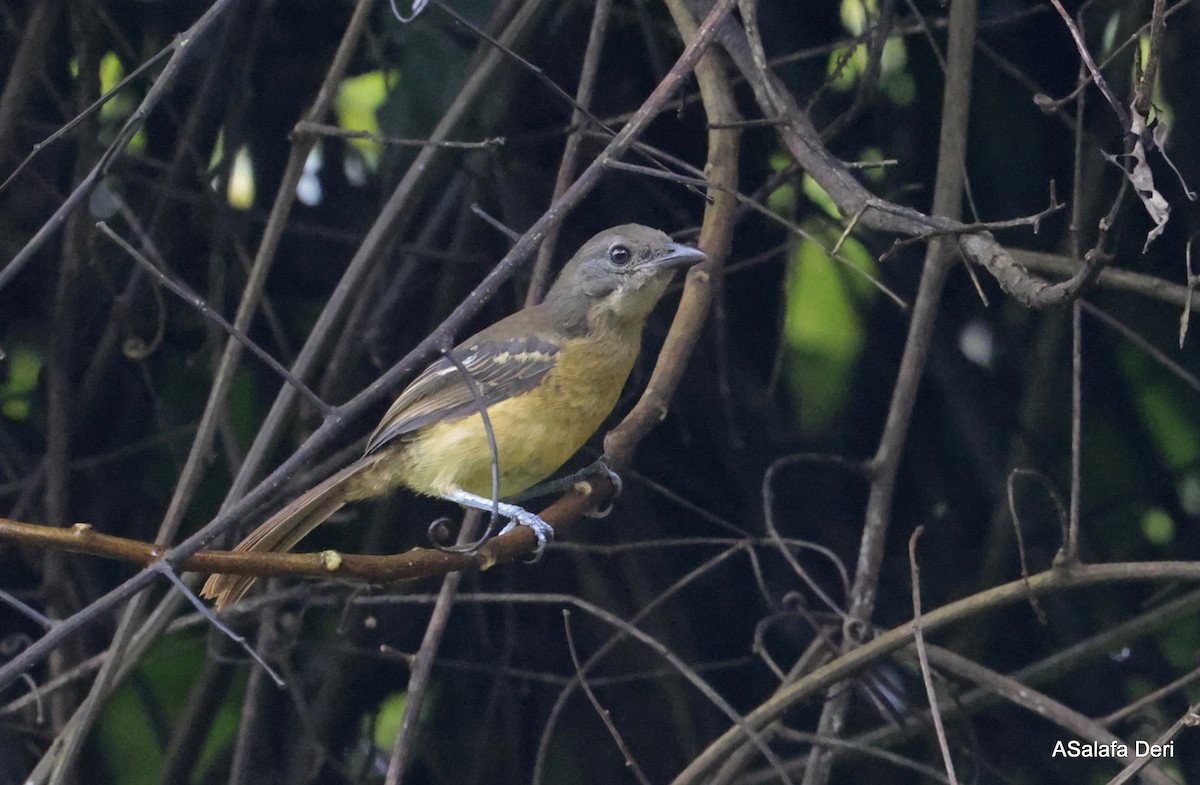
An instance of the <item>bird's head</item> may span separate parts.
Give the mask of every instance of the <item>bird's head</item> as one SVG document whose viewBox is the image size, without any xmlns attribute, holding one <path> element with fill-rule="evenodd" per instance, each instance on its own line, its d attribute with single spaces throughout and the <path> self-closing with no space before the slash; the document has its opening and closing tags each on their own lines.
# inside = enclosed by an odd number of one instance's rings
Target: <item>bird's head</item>
<svg viewBox="0 0 1200 785">
<path fill-rule="evenodd" d="M 664 232 L 638 224 L 627 224 L 605 230 L 588 240 L 567 264 L 546 296 L 545 304 L 565 323 L 593 325 L 602 320 L 640 323 L 648 315 L 662 295 L 677 269 L 697 263 L 707 258 L 705 253 L 694 247 L 675 242 Z"/>
</svg>

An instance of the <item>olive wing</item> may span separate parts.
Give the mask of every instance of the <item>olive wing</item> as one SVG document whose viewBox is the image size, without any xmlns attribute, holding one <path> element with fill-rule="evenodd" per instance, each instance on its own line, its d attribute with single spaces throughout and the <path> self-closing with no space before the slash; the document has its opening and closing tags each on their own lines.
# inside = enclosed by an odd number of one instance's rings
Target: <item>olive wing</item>
<svg viewBox="0 0 1200 785">
<path fill-rule="evenodd" d="M 477 338 L 455 348 L 451 353 L 475 383 L 486 407 L 536 388 L 554 366 L 559 344 L 537 335 L 509 339 Z M 367 442 L 366 455 L 375 452 L 398 437 L 430 424 L 465 417 L 478 411 L 478 403 L 460 369 L 443 356 L 431 365 L 404 390 L 391 406 Z"/>
</svg>

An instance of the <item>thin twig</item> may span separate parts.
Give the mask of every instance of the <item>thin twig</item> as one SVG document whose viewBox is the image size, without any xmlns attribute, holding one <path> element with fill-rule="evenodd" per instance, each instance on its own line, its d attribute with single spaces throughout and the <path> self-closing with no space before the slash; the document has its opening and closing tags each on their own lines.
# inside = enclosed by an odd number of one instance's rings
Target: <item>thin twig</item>
<svg viewBox="0 0 1200 785">
<path fill-rule="evenodd" d="M 845 611 L 841 603 L 836 602 L 808 575 L 784 541 L 775 523 L 774 504 L 774 478 L 781 468 L 798 463 L 829 464 L 860 476 L 864 474 L 863 465 L 831 456 L 815 455 L 805 453 L 780 458 L 772 462 L 763 475 L 760 492 L 763 508 L 764 525 L 768 538 L 776 543 L 781 554 L 795 573 L 824 604 L 837 616 L 844 619 Z M 838 572 L 844 596 L 849 596 L 851 582 L 844 563 L 834 552 L 814 544 L 812 548 L 825 556 Z"/>
<path fill-rule="evenodd" d="M 1016 218 L 992 221 L 980 221 L 962 224 L 960 228 L 940 230 L 932 230 L 897 241 L 884 256 L 890 256 L 897 250 L 911 244 L 925 242 L 935 237 L 961 234 L 965 232 L 994 231 L 1016 228 L 1031 227 L 1036 235 L 1039 231 L 1041 221 L 1063 210 L 1067 205 L 1056 201 L 1051 183 L 1051 201 L 1047 207 L 1035 214 Z"/>
<path fill-rule="evenodd" d="M 612 0 L 598 0 L 595 5 L 580 74 L 571 121 L 572 131 L 568 134 L 557 172 L 551 201 L 557 200 L 565 192 L 575 171 L 585 128 L 585 111 L 579 107 L 590 107 L 603 44 L 612 6 Z M 540 247 L 533 267 L 525 301 L 527 307 L 540 302 L 544 295 L 549 277 L 550 265 L 557 244 L 559 226 L 550 230 Z"/>
<path fill-rule="evenodd" d="M 1125 131 L 1129 130 L 1131 126 L 1131 120 L 1128 111 L 1112 92 L 1089 51 L 1082 34 L 1072 18 L 1066 11 L 1059 0 L 1051 0 L 1071 35 L 1082 60 L 1091 75 L 1093 81 L 1106 99 Z"/>
<path fill-rule="evenodd" d="M 958 785 L 957 779 L 942 720 L 924 638 L 921 615 L 920 572 L 916 554 L 917 542 L 923 531 L 923 526 L 918 526 L 909 538 L 908 550 L 912 589 L 912 604 L 914 617 L 912 623 L 915 647 L 917 652 L 920 669 L 939 746 L 948 778 L 952 785 Z"/>
<path fill-rule="evenodd" d="M 161 270 L 103 221 L 97 221 L 95 227 L 113 241 L 164 287 L 197 310 L 200 315 L 210 320 L 245 347 L 285 381 L 293 386 L 323 415 L 331 414 L 332 408 L 316 395 L 308 386 L 293 376 L 289 370 L 252 340 L 243 330 L 228 321 L 202 298 L 181 282 L 177 281 Z"/>
<path fill-rule="evenodd" d="M 515 242 L 520 239 L 520 233 L 510 228 L 497 218 L 493 216 L 485 210 L 477 203 L 471 203 L 470 208 L 471 212 L 507 238 L 511 242 Z"/>
<path fill-rule="evenodd" d="M 975 682 L 994 692 L 1015 705 L 1023 707 L 1040 720 L 1049 720 L 1076 736 L 1106 744 L 1123 744 L 1123 740 L 1105 729 L 1097 723 L 1079 712 L 1043 693 L 1033 689 L 1015 679 L 999 673 L 945 648 L 931 645 L 929 651 L 931 662 L 949 673 Z M 1172 785 L 1175 781 L 1159 768 L 1155 767 L 1147 772 L 1149 781 L 1155 785 Z"/>
<path fill-rule="evenodd" d="M 313 134 L 351 139 L 364 139 L 384 145 L 419 147 L 438 147 L 448 149 L 489 149 L 504 145 L 507 140 L 503 137 L 493 137 L 476 142 L 424 139 L 414 139 L 375 134 L 367 131 L 347 129 L 322 123 L 303 120 L 295 124 L 293 134 Z"/>
<path fill-rule="evenodd" d="M 86 108 L 66 123 L 57 128 L 53 133 L 41 141 L 34 144 L 31 151 L 0 185 L 0 194 L 24 170 L 41 151 L 66 135 L 86 119 L 90 117 L 131 83 L 167 56 L 177 51 L 179 44 L 179 39 L 154 54 Z M 193 34 L 200 31 L 192 30 Z"/>
<path fill-rule="evenodd" d="M 1080 514 L 1081 507 L 1082 419 L 1082 355 L 1083 349 L 1081 301 L 1077 300 L 1072 304 L 1071 404 L 1070 459 L 1070 488 L 1068 500 L 1068 525 L 1067 536 L 1062 548 L 1061 557 L 1065 564 L 1075 564 L 1079 558 Z"/>
<path fill-rule="evenodd" d="M 1082 564 L 1067 570 L 1052 569 L 1033 575 L 1027 584 L 1021 580 L 1012 581 L 942 606 L 922 616 L 924 633 L 931 635 L 964 618 L 978 619 L 982 612 L 1026 600 L 1030 591 L 1039 597 L 1055 594 L 1068 588 L 1077 589 L 1084 586 L 1135 581 L 1161 583 L 1181 578 L 1187 572 L 1191 582 L 1200 581 L 1200 562 L 1146 562 L 1138 564 Z M 882 658 L 912 642 L 913 624 L 908 622 L 880 634 L 793 683 L 785 686 L 745 716 L 747 724 L 761 731 L 796 706 L 806 702 L 818 693 L 851 678 Z M 704 780 L 706 774 L 740 746 L 743 740 L 741 728 L 731 728 L 711 743 L 672 781 L 672 785 L 696 785 Z M 930 647 L 931 662 L 941 667 L 939 660 L 933 656 L 936 647 Z M 1099 727 L 1084 718 L 1093 727 Z"/>
<path fill-rule="evenodd" d="M 610 139 L 616 136 L 616 131 L 606 125 L 585 106 L 574 98 L 548 76 L 543 69 L 535 65 L 517 53 L 513 49 L 489 35 L 441 0 L 428 0 L 456 21 L 490 44 L 506 56 L 514 60 L 531 73 L 555 94 L 572 106 L 573 110 L 581 114 L 592 124 L 604 131 Z M 651 159 L 651 163 L 665 169 L 662 164 Z"/>
<path fill-rule="evenodd" d="M 194 606 L 209 623 L 224 635 L 243 649 L 266 673 L 275 683 L 279 687 L 284 687 L 284 681 L 249 643 L 245 637 L 237 634 L 219 619 L 207 605 L 181 580 L 172 567 L 164 562 L 159 562 L 158 572 L 168 578 L 177 591 Z"/>
<path fill-rule="evenodd" d="M 783 227 L 800 238 L 817 246 L 830 258 L 836 260 L 852 273 L 865 279 L 875 288 L 894 302 L 902 309 L 907 309 L 907 302 L 875 276 L 853 263 L 838 251 L 837 247 L 829 248 L 818 238 L 799 224 L 781 215 L 735 189 L 730 189 L 701 177 L 694 177 L 673 172 L 666 172 L 644 166 L 617 161 L 607 161 L 606 166 L 611 169 L 641 174 L 679 183 L 701 186 L 713 191 L 727 193 L 740 203 Z"/>
<path fill-rule="evenodd" d="M 182 69 L 183 61 L 198 48 L 196 39 L 206 34 L 211 25 L 233 5 L 233 0 L 216 0 L 193 25 L 167 48 L 172 54 L 163 70 L 155 80 L 142 101 L 93 168 L 79 183 L 53 214 L 0 272 L 0 289 L 4 288 L 23 268 L 44 244 L 66 221 L 67 217 L 80 205 L 96 183 L 100 181 L 143 124 L 150 113 L 162 99 Z"/>
<path fill-rule="evenodd" d="M 564 685 L 550 711 L 544 724 L 539 742 L 530 783 L 538 785 L 542 782 L 553 733 L 571 696 L 582 686 L 582 682 L 608 654 L 615 650 L 628 636 L 619 629 L 596 650 L 582 666 L 577 666 L 575 676 Z M 627 623 L 632 626 L 639 624 L 681 591 L 702 577 L 710 575 L 714 569 L 730 557 L 744 549 L 743 542 L 732 543 L 720 553 L 697 566 L 662 591 L 630 617 Z"/>
<path fill-rule="evenodd" d="M 1017 478 L 1027 476 L 1039 480 L 1057 506 L 1062 532 L 1062 538 L 1064 543 L 1069 535 L 1066 511 L 1061 500 L 1048 479 L 1040 473 L 1028 469 L 1014 468 L 1009 474 L 1006 482 L 1008 505 L 1018 549 L 1022 579 L 1028 584 L 1029 574 L 1021 520 L 1016 508 L 1015 487 Z M 1031 606 L 1040 623 L 1044 625 L 1048 623 L 1046 615 L 1032 592 L 1029 597 Z"/>
<path fill-rule="evenodd" d="M 1145 707 L 1160 700 L 1173 693 L 1200 679 L 1200 667 L 1191 670 L 1162 687 L 1147 694 L 1116 711 L 1097 719 L 1100 724 L 1109 727 L 1136 713 Z"/>
<path fill-rule="evenodd" d="M 1161 365 L 1194 390 L 1200 393 L 1200 378 L 1188 370 L 1130 327 L 1102 309 L 1085 300 L 1080 300 L 1081 306 L 1084 311 L 1125 337 L 1154 360 Z"/>
<path fill-rule="evenodd" d="M 445 576 L 419 648 L 412 662 L 400 730 L 393 745 L 385 778 L 385 785 L 398 785 L 406 770 L 415 745 L 416 733 L 423 703 L 426 696 L 438 650 L 457 596 L 462 577 L 462 572 L 454 572 Z M 481 518 L 479 511 L 469 510 L 465 514 L 458 538 L 458 547 L 467 547 L 475 537 Z"/>
<path fill-rule="evenodd" d="M 36 623 L 44 629 L 48 630 L 52 628 L 56 622 L 38 611 L 26 603 L 6 591 L 0 590 L 0 602 L 7 605 Z"/>
<path fill-rule="evenodd" d="M 1155 739 L 1150 746 L 1160 748 L 1164 745 L 1170 743 L 1181 732 L 1186 728 L 1193 728 L 1200 727 L 1200 703 L 1193 703 L 1174 724 Z M 1106 785 L 1123 785 L 1156 760 L 1154 756 L 1147 754 L 1132 761 Z"/>
<path fill-rule="evenodd" d="M 576 672 L 581 688 L 590 702 L 616 744 L 624 759 L 626 767 L 630 769 L 638 781 L 643 785 L 650 785 L 650 781 L 637 762 L 612 719 L 610 712 L 604 708 L 595 695 L 588 680 L 584 676 L 571 630 L 569 609 L 562 609 L 564 631 L 570 656 Z"/>
</svg>

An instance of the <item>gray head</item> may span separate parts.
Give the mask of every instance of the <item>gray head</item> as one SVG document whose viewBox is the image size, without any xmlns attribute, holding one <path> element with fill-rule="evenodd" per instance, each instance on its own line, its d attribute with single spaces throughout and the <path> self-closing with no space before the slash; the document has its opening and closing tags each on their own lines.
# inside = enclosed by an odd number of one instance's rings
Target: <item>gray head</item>
<svg viewBox="0 0 1200 785">
<path fill-rule="evenodd" d="M 594 323 L 596 319 L 643 320 L 653 309 L 677 269 L 694 264 L 706 258 L 703 252 L 691 246 L 675 242 L 664 232 L 638 224 L 625 224 L 600 232 L 585 243 L 564 268 L 546 296 L 545 304 L 562 322 L 570 324 Z"/>
</svg>

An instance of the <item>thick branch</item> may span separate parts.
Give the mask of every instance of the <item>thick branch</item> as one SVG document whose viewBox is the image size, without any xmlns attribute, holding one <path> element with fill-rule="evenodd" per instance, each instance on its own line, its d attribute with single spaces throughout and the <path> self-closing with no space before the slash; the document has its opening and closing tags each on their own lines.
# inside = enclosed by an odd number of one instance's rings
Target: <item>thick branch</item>
<svg viewBox="0 0 1200 785">
<path fill-rule="evenodd" d="M 1028 581 L 1018 579 L 951 603 L 922 616 L 924 633 L 929 636 L 961 620 L 978 619 L 981 612 L 1027 601 L 1030 595 L 1040 597 L 1089 586 L 1143 582 L 1200 581 L 1200 562 L 1141 562 L 1075 566 L 1068 569 L 1052 569 L 1031 576 Z M 782 688 L 769 699 L 746 716 L 746 725 L 758 731 L 833 685 L 856 675 L 885 656 L 909 644 L 913 637 L 913 624 L 907 621 L 819 668 L 795 683 Z M 693 785 L 705 781 L 704 775 L 744 743 L 741 729 L 734 726 L 715 740 L 673 780 L 672 785 Z"/>
<path fill-rule="evenodd" d="M 763 115 L 776 121 L 781 140 L 796 161 L 830 196 L 844 215 L 851 216 L 856 226 L 884 232 L 915 236 L 933 233 L 958 235 L 962 250 L 967 259 L 984 267 L 1010 296 L 1032 309 L 1050 307 L 1075 299 L 1095 273 L 1088 267 L 1071 283 L 1052 284 L 1030 273 L 1016 263 L 990 232 L 971 230 L 958 220 L 937 215 L 931 215 L 878 198 L 859 182 L 845 165 L 824 146 L 820 134 L 780 80 L 770 71 L 758 73 L 744 30 L 733 19 L 726 19 L 717 30 L 717 39 L 730 55 L 741 74 L 751 86 Z M 705 8 L 711 0 L 691 0 L 693 7 Z"/>
<path fill-rule="evenodd" d="M 524 527 L 519 527 L 508 535 L 493 539 L 473 553 L 453 553 L 435 549 L 419 548 L 393 555 L 366 555 L 344 554 L 330 550 L 313 553 L 259 553 L 212 550 L 202 550 L 188 556 L 176 565 L 181 571 L 276 577 L 342 578 L 372 583 L 382 583 L 440 575 L 459 570 L 484 570 L 499 562 L 516 560 L 533 548 L 535 536 Z M 163 558 L 168 549 L 151 543 L 100 533 L 88 524 L 80 523 L 68 528 L 37 525 L 0 518 L 0 539 L 46 550 L 81 553 L 129 562 L 145 567 L 152 566 Z M 561 506 L 556 505 L 542 515 L 558 529 L 566 524 L 565 515 L 555 512 Z M 583 494 L 574 493 L 565 498 L 578 497 L 580 512 L 588 508 Z M 574 506 L 562 505 L 562 513 L 570 514 Z"/>
</svg>

